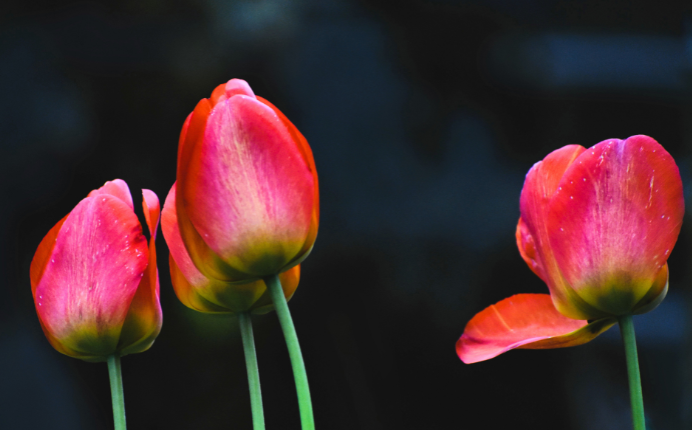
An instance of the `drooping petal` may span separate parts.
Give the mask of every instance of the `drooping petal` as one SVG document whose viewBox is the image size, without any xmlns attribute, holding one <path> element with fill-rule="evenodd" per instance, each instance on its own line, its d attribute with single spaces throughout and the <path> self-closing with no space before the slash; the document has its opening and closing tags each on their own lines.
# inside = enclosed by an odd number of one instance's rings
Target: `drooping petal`
<svg viewBox="0 0 692 430">
<path fill-rule="evenodd" d="M 181 203 L 192 224 L 209 248 L 230 266 L 252 276 L 260 277 L 279 272 L 298 256 L 310 232 L 314 213 L 314 182 L 312 174 L 286 127 L 270 108 L 254 99 L 243 95 L 237 95 L 216 105 L 208 119 L 203 141 L 194 146 L 185 176 L 185 183 L 178 182 Z M 189 249 L 181 212 L 178 211 L 181 232 Z"/>
<path fill-rule="evenodd" d="M 125 203 L 134 211 L 133 200 L 129 188 L 126 183 L 126 182 L 120 179 L 115 179 L 115 180 L 106 182 L 101 188 L 91 191 L 88 195 L 88 197 L 94 197 L 100 195 L 110 195 L 118 198 Z"/>
<path fill-rule="evenodd" d="M 109 194 L 101 194 L 83 199 L 68 216 L 59 231 L 50 258 L 35 289 L 36 308 L 44 328 L 67 349 L 80 353 L 102 356 L 114 353 L 122 325 L 147 263 L 147 245 L 136 216 L 126 202 Z"/>
<path fill-rule="evenodd" d="M 152 190 L 143 189 L 143 208 L 146 220 L 150 233 L 148 263 L 136 292 L 131 302 L 127 316 L 123 326 L 118 346 L 119 351 L 121 356 L 145 351 L 151 346 L 160 332 L 162 324 L 162 312 L 160 304 L 160 292 L 155 241 L 159 221 L 160 207 L 158 198 Z"/>
<path fill-rule="evenodd" d="M 470 320 L 456 346 L 457 353 L 462 361 L 468 364 L 489 359 L 512 349 L 547 349 L 574 346 L 588 342 L 617 322 L 614 318 L 598 320 L 589 324 L 588 321 L 567 318 L 555 309 L 550 296 L 546 294 L 519 294 L 503 300 L 489 307 L 477 314 Z"/>
<path fill-rule="evenodd" d="M 636 305 L 650 290 L 674 246 L 681 228 L 684 206 L 681 180 L 678 169 L 672 157 L 652 138 L 645 136 L 634 136 L 624 141 L 613 139 L 601 142 L 583 153 L 567 170 L 550 205 L 547 226 L 550 236 L 550 245 L 557 263 L 565 280 L 582 299 L 598 310 L 610 315 L 621 315 L 631 313 Z"/>
</svg>

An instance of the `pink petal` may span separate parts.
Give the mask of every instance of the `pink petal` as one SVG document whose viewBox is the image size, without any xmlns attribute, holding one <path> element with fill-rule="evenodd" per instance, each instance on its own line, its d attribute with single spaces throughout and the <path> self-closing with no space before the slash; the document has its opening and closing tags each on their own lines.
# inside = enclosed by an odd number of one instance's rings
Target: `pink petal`
<svg viewBox="0 0 692 430">
<path fill-rule="evenodd" d="M 49 262 L 56 242 L 58 234 L 61 229 L 63 224 L 69 215 L 69 213 L 59 221 L 48 233 L 40 243 L 35 253 L 30 266 L 30 280 L 33 294 L 35 300 L 35 291 L 43 275 L 45 268 Z"/>
<path fill-rule="evenodd" d="M 299 254 L 311 230 L 314 212 L 314 180 L 311 172 L 286 127 L 271 109 L 254 99 L 243 95 L 238 95 L 217 104 L 209 116 L 203 142 L 197 143 L 191 155 L 185 177 L 185 187 L 181 189 L 181 200 L 190 220 L 206 244 L 229 265 L 243 272 L 259 277 L 279 272 Z"/>
<path fill-rule="evenodd" d="M 155 242 L 159 219 L 160 207 L 158 198 L 153 191 L 143 189 L 143 208 L 146 220 L 151 236 L 149 243 L 149 261 L 136 292 L 131 302 L 118 344 L 118 349 L 121 356 L 132 353 L 143 352 L 151 346 L 161 330 L 162 322 L 162 310 L 160 304 L 159 279 L 157 265 L 157 259 Z"/>
<path fill-rule="evenodd" d="M 98 195 L 83 199 L 68 216 L 58 234 L 50 259 L 35 290 L 37 309 L 44 328 L 69 349 L 91 355 L 107 355 L 114 352 L 130 304 L 148 262 L 146 240 L 142 234 L 140 225 L 132 209 L 122 200 L 109 194 Z"/>
<path fill-rule="evenodd" d="M 120 179 L 115 179 L 115 180 L 106 182 L 102 187 L 96 190 L 91 191 L 88 195 L 88 197 L 92 197 L 100 195 L 110 195 L 118 198 L 125 203 L 134 211 L 134 206 L 132 197 L 126 182 Z"/>
<path fill-rule="evenodd" d="M 245 95 L 250 97 L 255 98 L 255 94 L 247 82 L 243 80 L 239 79 L 231 79 L 226 83 L 225 88 L 225 94 L 228 99 L 236 95 Z"/>
<path fill-rule="evenodd" d="M 152 191 L 147 189 L 143 189 L 143 205 L 144 213 L 147 225 L 152 239 L 155 239 L 160 215 L 160 204 L 157 195 Z"/>
<path fill-rule="evenodd" d="M 489 307 L 477 314 L 470 320 L 456 346 L 457 353 L 462 361 L 468 364 L 486 360 L 513 349 L 547 349 L 574 346 L 588 342 L 617 322 L 614 318 L 599 320 L 590 324 L 586 321 L 567 318 L 556 310 L 549 295 L 543 294 L 518 294 L 503 300 Z"/>
<path fill-rule="evenodd" d="M 682 184 L 678 169 L 672 157 L 654 140 L 646 136 L 634 136 L 624 141 L 613 139 L 599 143 L 582 154 L 567 170 L 550 205 L 547 228 L 550 233 L 550 245 L 564 278 L 581 298 L 597 309 L 611 315 L 631 313 L 634 307 L 649 291 L 675 245 L 681 227 L 684 210 Z"/>
<path fill-rule="evenodd" d="M 577 145 L 569 145 L 554 151 L 532 167 L 526 176 L 520 199 L 521 221 L 517 228 L 517 238 L 520 252 L 531 269 L 536 273 L 551 287 L 553 259 L 549 243 L 549 237 L 546 227 L 546 213 L 549 202 L 558 187 L 559 182 L 566 169 L 585 149 Z M 529 244 L 534 249 L 530 252 L 524 248 Z M 533 257 L 527 260 L 529 255 Z"/>
</svg>

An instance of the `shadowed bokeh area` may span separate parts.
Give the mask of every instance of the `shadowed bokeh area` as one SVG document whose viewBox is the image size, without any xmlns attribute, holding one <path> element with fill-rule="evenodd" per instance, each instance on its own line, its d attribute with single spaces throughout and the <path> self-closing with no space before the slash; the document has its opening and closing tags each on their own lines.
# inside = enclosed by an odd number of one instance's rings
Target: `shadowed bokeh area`
<svg viewBox="0 0 692 430">
<path fill-rule="evenodd" d="M 565 350 L 513 351 L 482 364 L 464 365 L 453 348 L 467 321 L 478 311 L 514 293 L 548 291 L 520 258 L 514 237 L 524 173 L 549 152 L 569 143 L 590 146 L 608 138 L 647 134 L 658 140 L 678 160 L 687 194 L 692 187 L 692 11 L 685 1 L 508 0 L 428 1 L 143 0 L 62 2 L 9 0 L 0 5 L 0 273 L 4 294 L 0 304 L 0 427 L 8 429 L 112 429 L 107 365 L 86 363 L 59 354 L 46 342 L 35 314 L 29 282 L 30 259 L 44 235 L 90 191 L 115 178 L 125 179 L 138 203 L 141 187 L 155 191 L 162 203 L 175 179 L 178 136 L 186 115 L 218 85 L 232 78 L 245 78 L 256 92 L 278 106 L 306 136 L 314 151 L 321 187 L 321 228 L 312 254 L 304 263 L 301 284 L 290 304 L 307 364 L 318 428 L 335 430 L 532 428 L 578 430 L 631 428 L 625 360 L 617 326 L 590 344 Z M 122 358 L 129 429 L 251 429 L 251 416 L 243 356 L 236 318 L 199 314 L 183 306 L 174 295 L 168 272 L 168 252 L 160 232 L 158 242 L 164 327 L 150 351 Z M 690 335 L 690 231 L 688 222 L 671 257 L 670 294 L 654 312 L 636 318 L 646 413 L 650 428 L 658 430 L 692 428 L 692 343 Z M 300 429 L 292 372 L 276 316 L 272 313 L 254 318 L 267 429 Z"/>
</svg>

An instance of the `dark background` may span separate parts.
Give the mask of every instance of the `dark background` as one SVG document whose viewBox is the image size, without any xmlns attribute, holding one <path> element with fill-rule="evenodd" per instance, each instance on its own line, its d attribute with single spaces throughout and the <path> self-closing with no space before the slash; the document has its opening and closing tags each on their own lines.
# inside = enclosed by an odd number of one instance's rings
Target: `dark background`
<svg viewBox="0 0 692 430">
<path fill-rule="evenodd" d="M 573 142 L 589 147 L 607 138 L 646 134 L 655 138 L 676 158 L 689 193 L 692 156 L 692 11 L 685 1 L 520 0 L 426 1 L 133 0 L 68 2 L 11 0 L 0 3 L 0 273 L 3 294 L 0 303 L 0 426 L 4 429 L 112 429 L 107 366 L 82 362 L 59 354 L 45 340 L 36 317 L 29 284 L 29 263 L 42 237 L 90 191 L 115 178 L 126 179 L 137 203 L 141 187 L 154 190 L 162 203 L 175 179 L 177 138 L 186 115 L 217 86 L 233 77 L 247 80 L 256 93 L 276 104 L 311 142 L 320 176 L 322 221 L 316 247 L 303 266 L 301 285 L 290 304 L 308 368 L 318 429 L 329 429 L 627 429 L 631 427 L 624 353 L 616 327 L 586 346 L 562 350 L 514 351 L 483 363 L 464 365 L 453 348 L 467 321 L 486 306 L 515 293 L 548 291 L 521 260 L 514 241 L 519 195 L 526 170 L 552 150 Z M 251 418 L 243 356 L 235 318 L 199 314 L 180 305 L 170 286 L 165 242 L 158 236 L 164 327 L 151 350 L 122 359 L 129 429 L 251 429 Z M 692 428 L 692 377 L 690 233 L 688 220 L 671 257 L 670 295 L 655 312 L 635 318 L 649 430 Z M 267 429 L 299 429 L 298 409 L 289 361 L 275 314 L 254 318 Z"/>
</svg>

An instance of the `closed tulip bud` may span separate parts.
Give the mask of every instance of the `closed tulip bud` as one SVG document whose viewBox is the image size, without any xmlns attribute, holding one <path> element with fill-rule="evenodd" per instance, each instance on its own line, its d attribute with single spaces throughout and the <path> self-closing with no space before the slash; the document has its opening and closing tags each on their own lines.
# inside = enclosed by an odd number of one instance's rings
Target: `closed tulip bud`
<svg viewBox="0 0 692 430">
<path fill-rule="evenodd" d="M 179 143 L 175 207 L 181 238 L 196 268 L 207 278 L 228 283 L 245 283 L 283 272 L 299 264 L 311 251 L 316 237 L 319 217 L 318 180 L 311 150 L 305 139 L 292 123 L 274 106 L 254 93 L 245 81 L 234 79 L 215 89 L 210 98 L 201 100 L 184 124 Z"/>
<path fill-rule="evenodd" d="M 46 336 L 53 347 L 63 354 L 88 361 L 106 361 L 111 354 L 120 356 L 145 351 L 151 346 L 161 329 L 162 315 L 159 299 L 159 286 L 156 262 L 155 239 L 160 210 L 158 198 L 151 190 L 143 190 L 143 208 L 151 236 L 149 246 L 134 211 L 132 198 L 126 183 L 121 180 L 114 180 L 93 191 L 49 231 L 40 244 L 33 258 L 30 270 L 32 291 L 40 323 Z"/>
</svg>

